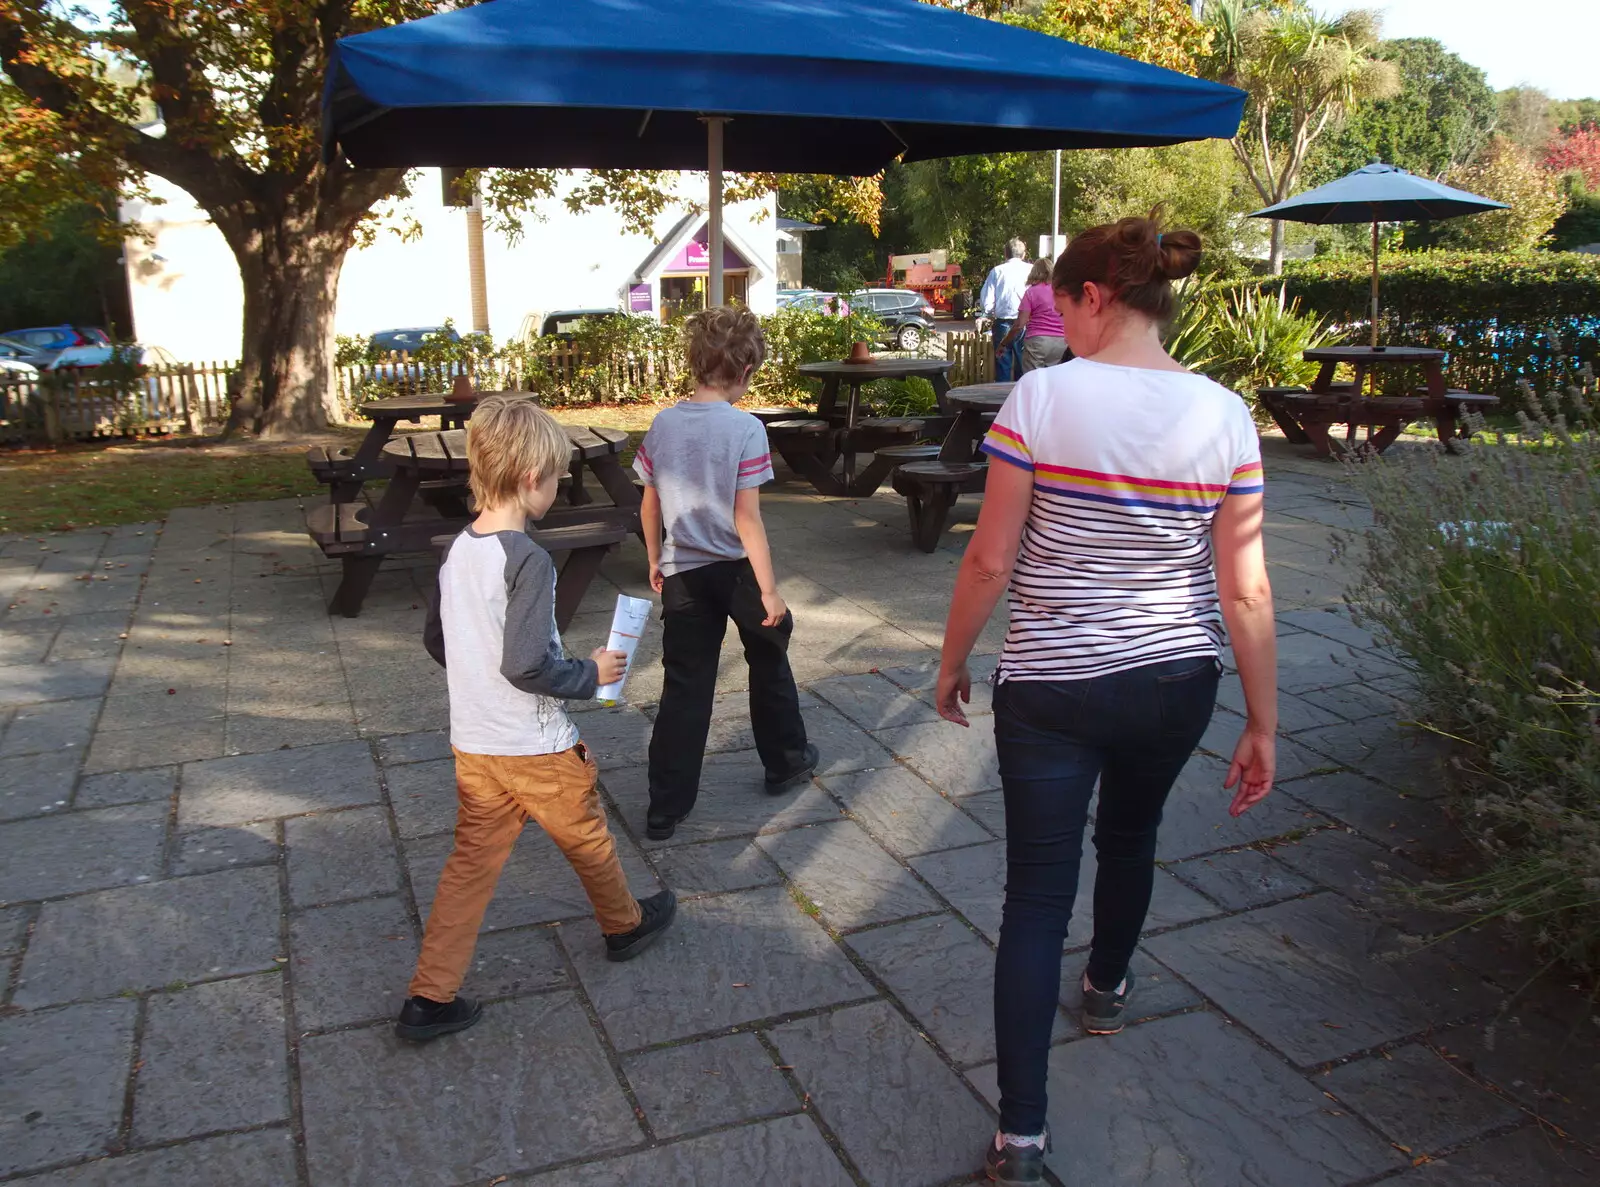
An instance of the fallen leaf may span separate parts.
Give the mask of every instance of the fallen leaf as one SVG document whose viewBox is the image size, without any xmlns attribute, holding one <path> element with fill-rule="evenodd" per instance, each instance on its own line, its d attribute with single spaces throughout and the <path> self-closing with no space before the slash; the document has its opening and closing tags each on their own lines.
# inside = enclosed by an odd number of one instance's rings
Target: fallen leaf
<svg viewBox="0 0 1600 1187">
<path fill-rule="evenodd" d="M 732 987 L 737 988 L 745 988 L 749 987 L 749 983 L 733 983 Z"/>
<path fill-rule="evenodd" d="M 167 691 L 167 695 L 175 695 L 176 689 L 174 688 L 169 688 L 165 691 Z"/>
</svg>

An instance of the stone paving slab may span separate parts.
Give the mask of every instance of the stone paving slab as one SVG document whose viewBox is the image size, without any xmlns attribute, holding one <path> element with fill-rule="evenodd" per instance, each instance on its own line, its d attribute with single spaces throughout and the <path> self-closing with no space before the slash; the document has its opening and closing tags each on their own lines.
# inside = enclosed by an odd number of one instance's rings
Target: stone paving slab
<svg viewBox="0 0 1600 1187">
<path fill-rule="evenodd" d="M 668 1138 L 724 1125 L 796 1111 L 801 1103 L 756 1035 L 747 1032 L 635 1054 L 623 1059 L 623 1070 L 656 1136 Z"/>
<path fill-rule="evenodd" d="M 1350 1116 L 1335 1116 L 1322 1092 L 1284 1067 L 1213 1014 L 1186 1014 L 1133 1027 L 1116 1036 L 1082 1040 L 1053 1048 L 1049 1060 L 1049 1121 L 1055 1148 L 1045 1161 L 1065 1181 L 1165 1187 L 1170 1184 L 1292 1184 L 1296 1187 L 1336 1187 L 1404 1164 L 1399 1154 Z M 991 1104 L 999 1105 L 990 1064 L 987 1077 L 972 1076 Z"/>
<path fill-rule="evenodd" d="M 1591 1187 L 1600 1177 L 1600 1159 L 1575 1144 L 1531 1126 L 1508 1135 L 1495 1138 L 1423 1166 L 1393 1181 L 1403 1187 L 1519 1187 L 1523 1184 L 1537 1184 L 1541 1187 Z"/>
<path fill-rule="evenodd" d="M 1230 911 L 1246 910 L 1300 895 L 1316 888 L 1315 883 L 1293 872 L 1263 853 L 1252 849 L 1242 849 L 1167 865 L 1166 871 Z"/>
<path fill-rule="evenodd" d="M 664 884 L 673 888 L 680 897 L 726 892 L 776 884 L 781 880 L 781 872 L 757 843 L 740 838 L 730 840 L 706 842 L 656 850 L 653 854 L 654 863 Z"/>
<path fill-rule="evenodd" d="M 998 761 L 994 747 L 992 718 L 978 718 L 966 729 L 941 721 L 881 730 L 874 735 L 909 767 L 939 791 L 958 797 L 1000 788 Z"/>
<path fill-rule="evenodd" d="M 883 1002 L 874 1002 L 774 1027 L 770 1035 L 819 1113 L 839 1137 L 866 1182 L 874 1187 L 934 1187 L 973 1170 L 994 1124 L 990 1115 L 894 1009 Z"/>
<path fill-rule="evenodd" d="M 1511 1098 L 1578 1140 L 1600 1149 L 1600 1048 L 1593 1042 L 1593 1016 L 1571 1025 L 1553 1022 L 1528 1011 L 1495 1022 L 1492 1026 L 1469 1024 L 1429 1038 L 1429 1043 L 1461 1070 L 1490 1080 Z"/>
<path fill-rule="evenodd" d="M 825 778 L 822 785 L 844 803 L 848 811 L 868 829 L 894 856 L 902 858 L 987 841 L 990 835 L 967 815 L 903 766 L 890 767 Z"/>
<path fill-rule="evenodd" d="M 788 877 L 791 883 L 810 900 L 829 926 L 840 931 L 938 910 L 940 906 L 903 867 L 876 845 L 855 822 L 841 821 L 760 837 L 757 842 Z"/>
<path fill-rule="evenodd" d="M 388 1017 L 398 1009 L 415 966 L 418 946 L 412 924 L 399 899 L 390 897 L 329 906 L 297 913 L 290 921 L 290 966 L 295 995 L 297 1023 L 304 1030 L 321 1030 Z"/>
<path fill-rule="evenodd" d="M 101 1160 L 23 1180 L 29 1187 L 173 1187 L 178 1184 L 227 1184 L 231 1187 L 281 1187 L 296 1180 L 294 1138 L 286 1127 L 239 1134 L 224 1135 L 157 1150 Z"/>
<path fill-rule="evenodd" d="M 48 898 L 147 881 L 160 874 L 167 829 L 168 806 L 160 802 L 69 813 L 0 825 L 0 851 L 8 855 L 0 870 L 0 902 Z"/>
<path fill-rule="evenodd" d="M 284 1012 L 281 975 L 274 973 L 209 983 L 151 997 L 142 1037 L 133 1116 L 133 1137 L 139 1145 L 284 1121 L 289 1117 L 288 1066 L 283 1042 Z"/>
<path fill-rule="evenodd" d="M 158 767 L 140 771 L 118 772 L 89 776 L 81 780 L 72 803 L 73 808 L 90 808 L 159 800 L 169 800 L 176 788 L 177 767 Z"/>
<path fill-rule="evenodd" d="M 650 950 L 648 965 L 606 963 L 599 944 L 583 942 L 568 945 L 575 966 L 604 1028 L 617 1048 L 624 1051 L 724 1029 L 731 1026 L 874 996 L 874 991 L 816 922 L 806 917 L 782 888 L 749 890 L 680 904 L 674 925 Z"/>
<path fill-rule="evenodd" d="M 290 900 L 297 906 L 308 906 L 398 891 L 399 873 L 386 812 L 377 807 L 323 813 L 286 820 L 284 830 Z"/>
<path fill-rule="evenodd" d="M 627 1148 L 642 1140 L 634 1115 L 578 1002 L 567 992 L 501 1002 L 476 1026 L 447 1043 L 407 1045 L 384 1026 L 313 1036 L 300 1045 L 307 1159 L 314 1181 L 358 1187 L 392 1187 L 395 1183 L 478 1183 L 511 1171 Z M 418 1102 L 426 1102 L 427 1124 L 418 1124 Z"/>
<path fill-rule="evenodd" d="M 164 986 L 180 982 L 269 970 L 280 950 L 277 872 L 269 869 L 242 869 L 98 892 L 44 904 L 23 964 L 13 1003 L 30 1008 Z"/>
<path fill-rule="evenodd" d="M 588 1163 L 543 1175 L 513 1181 L 516 1187 L 637 1187 L 642 1184 L 740 1184 L 765 1182 L 777 1167 L 807 1187 L 849 1187 L 853 1182 L 811 1120 L 805 1117 L 786 1117 L 732 1130 L 712 1134 L 605 1161 Z"/>
<path fill-rule="evenodd" d="M 74 1006 L 58 1011 L 0 1017 L 0 1174 L 7 1175 L 106 1152 L 117 1140 L 123 1106 L 123 1085 L 132 1057 L 137 1003 L 130 1001 L 111 1001 Z"/>
<path fill-rule="evenodd" d="M 359 742 L 344 742 L 187 764 L 183 769 L 178 818 L 181 825 L 225 825 L 372 803 L 382 795 L 369 745 Z"/>
<path fill-rule="evenodd" d="M 1168 933 L 1146 942 L 1151 953 L 1294 1063 L 1307 1067 L 1494 1007 L 1499 995 L 1475 976 L 1455 967 L 1430 950 L 1411 951 L 1384 935 L 1384 925 L 1332 895 L 1319 895 Z"/>
<path fill-rule="evenodd" d="M 1475 1084 L 1434 1052 L 1421 1045 L 1409 1045 L 1337 1067 L 1321 1080 L 1325 1087 L 1394 1142 L 1417 1155 L 1439 1153 L 1516 1123 L 1523 1115 L 1508 1102 Z"/>
<path fill-rule="evenodd" d="M 74 781 L 82 756 L 71 751 L 58 751 L 43 754 L 0 759 L 0 820 L 17 820 L 66 808 L 72 798 Z"/>
</svg>

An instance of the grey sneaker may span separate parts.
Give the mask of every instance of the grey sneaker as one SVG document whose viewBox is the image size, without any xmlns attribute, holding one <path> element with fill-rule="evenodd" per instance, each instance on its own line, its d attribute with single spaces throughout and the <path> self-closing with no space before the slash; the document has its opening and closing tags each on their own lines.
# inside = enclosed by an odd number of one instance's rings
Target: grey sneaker
<svg viewBox="0 0 1600 1187">
<path fill-rule="evenodd" d="M 1026 1138 L 998 1133 L 988 1146 L 985 1158 L 984 1169 L 990 1181 L 1006 1187 L 1044 1183 L 1044 1156 L 1051 1148 L 1049 1133 L 1047 1129 L 1039 1138 Z"/>
<path fill-rule="evenodd" d="M 1083 980 L 1083 994 L 1082 1025 L 1088 1034 L 1099 1035 L 1115 1034 L 1123 1030 L 1125 1009 L 1132 992 L 1133 976 L 1128 972 L 1115 990 L 1103 991 L 1094 988 L 1085 973 Z"/>
</svg>

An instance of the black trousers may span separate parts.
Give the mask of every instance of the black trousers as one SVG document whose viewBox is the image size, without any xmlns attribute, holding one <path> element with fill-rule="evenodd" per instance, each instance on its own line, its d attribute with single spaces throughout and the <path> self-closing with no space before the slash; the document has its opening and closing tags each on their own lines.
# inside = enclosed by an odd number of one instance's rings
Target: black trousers
<svg viewBox="0 0 1600 1187">
<path fill-rule="evenodd" d="M 807 739 L 787 650 L 793 627 L 792 613 L 775 628 L 761 625 L 766 615 L 757 581 L 748 560 L 719 562 L 667 577 L 663 589 L 663 654 L 665 682 L 649 749 L 650 813 L 680 817 L 687 815 L 696 801 L 713 706 L 721 647 L 730 618 L 740 633 L 749 669 L 749 708 L 757 750 L 768 775 L 778 779 L 802 766 Z"/>
</svg>

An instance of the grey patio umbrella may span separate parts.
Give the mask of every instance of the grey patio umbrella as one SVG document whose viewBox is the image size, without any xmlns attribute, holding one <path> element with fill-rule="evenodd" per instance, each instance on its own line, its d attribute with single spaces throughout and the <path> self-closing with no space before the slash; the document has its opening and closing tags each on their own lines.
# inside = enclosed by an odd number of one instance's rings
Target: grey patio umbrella
<svg viewBox="0 0 1600 1187">
<path fill-rule="evenodd" d="M 1395 166 L 1374 162 L 1348 175 L 1251 214 L 1247 217 L 1278 219 L 1321 225 L 1371 222 L 1372 228 L 1371 345 L 1377 346 L 1379 297 L 1379 223 L 1430 220 L 1507 208 L 1506 204 L 1419 177 Z"/>
</svg>

